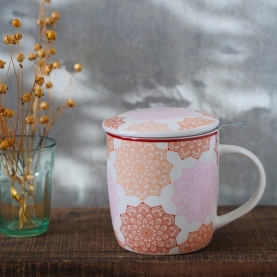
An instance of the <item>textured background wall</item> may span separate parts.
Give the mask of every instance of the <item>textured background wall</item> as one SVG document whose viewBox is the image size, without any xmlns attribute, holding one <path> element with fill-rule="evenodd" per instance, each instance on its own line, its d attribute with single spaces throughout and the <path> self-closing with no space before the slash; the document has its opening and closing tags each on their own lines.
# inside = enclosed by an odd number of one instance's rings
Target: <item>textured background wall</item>
<svg viewBox="0 0 277 277">
<path fill-rule="evenodd" d="M 52 0 L 50 10 L 59 10 L 61 17 L 57 30 L 58 34 L 56 45 L 58 53 L 56 57 L 70 70 L 75 61 L 82 62 L 84 69 L 74 80 L 72 94 L 77 102 L 77 108 L 67 112 L 52 129 L 51 136 L 57 140 L 58 146 L 52 197 L 54 206 L 62 206 L 107 205 L 106 164 L 105 135 L 101 128 L 101 122 L 107 117 L 116 113 L 138 108 L 161 106 L 177 106 L 204 110 L 216 114 L 220 119 L 220 124 L 232 122 L 246 122 L 250 127 L 246 129 L 224 129 L 220 131 L 221 143 L 234 144 L 247 148 L 259 157 L 264 165 L 267 176 L 267 188 L 260 204 L 277 204 L 276 168 L 277 160 L 277 133 L 276 129 L 277 97 L 276 91 L 277 83 L 277 2 L 273 0 L 231 0 L 92 0 Z M 219 204 L 240 204 L 249 198 L 257 182 L 256 168 L 246 159 L 233 155 L 221 158 Z M 23 26 L 20 31 L 23 35 L 22 51 L 27 54 L 35 42 L 36 34 L 35 24 L 38 8 L 38 0 L 0 0 L 0 36 L 14 32 L 9 25 L 14 17 L 21 18 Z M 56 87 L 55 100 L 58 101 L 66 76 L 61 72 L 56 75 Z M 31 81 L 31 64 L 25 63 L 26 87 Z M 0 59 L 8 59 L 5 45 L 0 45 Z"/>
</svg>

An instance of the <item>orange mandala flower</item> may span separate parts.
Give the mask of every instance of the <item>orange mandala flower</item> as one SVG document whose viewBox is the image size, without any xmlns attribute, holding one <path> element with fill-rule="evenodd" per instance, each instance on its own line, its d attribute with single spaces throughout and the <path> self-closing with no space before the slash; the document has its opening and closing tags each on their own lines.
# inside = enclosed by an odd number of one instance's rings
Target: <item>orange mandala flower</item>
<svg viewBox="0 0 277 277">
<path fill-rule="evenodd" d="M 169 173 L 173 166 L 166 158 L 167 151 L 156 147 L 155 143 L 130 141 L 123 141 L 120 148 L 116 150 L 116 160 L 114 166 L 117 173 L 117 183 L 123 186 L 124 190 L 127 195 L 135 195 L 142 200 L 143 200 L 150 195 L 155 196 L 159 196 L 163 187 L 171 183 Z"/>
<path fill-rule="evenodd" d="M 203 152 L 209 150 L 210 143 L 211 137 L 206 137 L 208 138 L 204 138 L 195 140 L 186 141 L 174 142 L 169 142 L 168 147 L 170 151 L 178 152 L 179 155 L 181 159 L 185 159 L 189 157 L 192 157 L 196 159 L 199 159 Z"/>
<path fill-rule="evenodd" d="M 124 131 L 143 132 L 151 132 L 168 131 L 172 131 L 168 126 L 167 124 L 159 124 L 151 121 L 149 122 L 138 124 L 135 123 L 128 127 L 129 128 L 124 129 Z"/>
<path fill-rule="evenodd" d="M 215 120 L 210 120 L 203 118 L 200 117 L 196 118 L 185 118 L 184 121 L 178 122 L 178 123 L 181 127 L 180 126 L 179 130 L 192 129 L 205 126 L 215 122 Z"/>
<path fill-rule="evenodd" d="M 114 117 L 106 119 L 104 122 L 104 124 L 106 127 L 118 130 L 118 127 L 126 122 L 123 121 L 124 117 L 122 117 L 114 116 Z"/>
<path fill-rule="evenodd" d="M 125 245 L 136 252 L 152 254 L 168 254 L 169 250 L 177 246 L 176 236 L 179 234 L 180 230 L 175 224 L 175 216 L 170 214 L 166 214 L 161 206 L 150 207 L 144 203 L 142 203 L 136 207 L 128 206 L 125 214 L 121 214 L 121 218 L 122 224 L 120 229 L 125 239 Z"/>
<path fill-rule="evenodd" d="M 106 137 L 106 141 L 107 153 L 107 157 L 110 158 L 110 153 L 114 150 L 114 146 L 113 141 L 115 139 L 107 134 Z"/>
<path fill-rule="evenodd" d="M 182 255 L 182 253 L 186 253 L 202 249 L 203 248 L 209 244 L 211 240 L 213 232 L 213 226 L 211 222 L 208 226 L 204 224 L 203 223 L 199 230 L 194 232 L 190 232 L 187 241 L 180 245 L 179 246 L 179 251 Z"/>
</svg>

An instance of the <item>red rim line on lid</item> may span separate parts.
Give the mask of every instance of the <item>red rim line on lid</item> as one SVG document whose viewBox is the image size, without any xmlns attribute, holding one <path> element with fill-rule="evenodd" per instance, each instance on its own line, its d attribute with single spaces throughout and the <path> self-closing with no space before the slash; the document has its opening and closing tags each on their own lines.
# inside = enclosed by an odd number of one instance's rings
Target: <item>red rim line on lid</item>
<svg viewBox="0 0 277 277">
<path fill-rule="evenodd" d="M 164 138 L 159 139 L 157 138 L 150 138 L 132 137 L 120 136 L 112 134 L 108 132 L 106 134 L 114 138 L 118 139 L 131 141 L 146 142 L 173 142 L 184 141 L 197 140 L 213 136 L 213 135 L 218 134 L 218 130 L 214 130 L 210 132 L 205 134 L 188 137 Z"/>
</svg>

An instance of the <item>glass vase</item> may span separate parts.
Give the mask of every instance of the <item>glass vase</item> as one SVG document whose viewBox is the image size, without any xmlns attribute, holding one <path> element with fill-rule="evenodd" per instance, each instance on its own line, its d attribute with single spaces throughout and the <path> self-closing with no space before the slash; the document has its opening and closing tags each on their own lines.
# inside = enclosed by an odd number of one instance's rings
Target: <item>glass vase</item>
<svg viewBox="0 0 277 277">
<path fill-rule="evenodd" d="M 23 137 L 10 138 L 13 142 L 13 146 L 6 150 L 0 149 L 0 233 L 6 236 L 13 237 L 29 237 L 41 235 L 48 230 L 50 210 L 51 195 L 52 175 L 56 151 L 56 143 L 53 139 L 46 137 L 38 137 L 27 136 Z"/>
</svg>

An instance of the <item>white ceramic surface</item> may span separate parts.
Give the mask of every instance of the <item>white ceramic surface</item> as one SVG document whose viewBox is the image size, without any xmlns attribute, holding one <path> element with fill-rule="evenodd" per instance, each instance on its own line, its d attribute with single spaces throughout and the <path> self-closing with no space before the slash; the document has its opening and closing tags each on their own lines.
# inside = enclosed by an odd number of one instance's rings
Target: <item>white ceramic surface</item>
<svg viewBox="0 0 277 277">
<path fill-rule="evenodd" d="M 208 132 L 217 128 L 219 121 L 215 115 L 203 111 L 195 110 L 190 110 L 185 108 L 167 107 L 159 107 L 155 108 L 139 109 L 118 114 L 110 117 L 105 120 L 102 125 L 103 129 L 107 132 L 118 136 L 137 137 L 159 138 L 170 137 L 180 137 L 193 136 L 199 134 Z"/>
<path fill-rule="evenodd" d="M 130 251 L 147 254 L 169 255 L 186 253 L 198 250 L 208 245 L 215 230 L 234 220 L 248 212 L 258 203 L 265 189 L 265 175 L 263 167 L 257 157 L 247 150 L 236 146 L 219 145 L 219 133 L 218 128 L 206 134 L 190 137 L 161 137 L 161 132 L 152 132 L 151 137 L 141 138 L 142 132 L 138 132 L 137 137 L 133 137 L 129 134 L 120 137 L 118 133 L 129 127 L 118 129 L 112 129 L 107 122 L 111 123 L 110 118 L 103 122 L 103 127 L 107 132 L 107 164 L 109 197 L 113 227 L 118 243 L 124 248 Z M 249 201 L 234 211 L 222 216 L 217 216 L 218 185 L 219 173 L 219 156 L 229 153 L 236 153 L 247 157 L 254 162 L 258 170 L 260 178 L 256 191 Z M 167 121 L 168 126 L 176 126 L 176 121 L 172 123 L 172 118 Z M 218 119 L 210 124 L 209 128 L 214 129 L 214 124 L 218 124 Z M 201 133 L 208 124 L 196 129 Z M 187 114 L 194 115 L 196 111 L 185 110 Z M 138 112 L 127 112 L 134 118 Z M 122 124 L 133 125 L 131 119 Z M 179 130 L 171 131 L 172 136 Z M 139 116 L 143 118 L 143 111 L 141 111 Z M 157 112 L 155 108 L 151 116 Z M 146 113 L 151 114 L 148 108 Z M 167 119 L 162 119 L 164 123 Z"/>
</svg>

